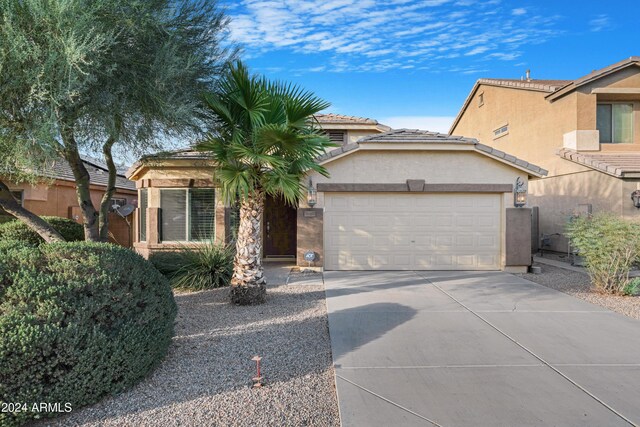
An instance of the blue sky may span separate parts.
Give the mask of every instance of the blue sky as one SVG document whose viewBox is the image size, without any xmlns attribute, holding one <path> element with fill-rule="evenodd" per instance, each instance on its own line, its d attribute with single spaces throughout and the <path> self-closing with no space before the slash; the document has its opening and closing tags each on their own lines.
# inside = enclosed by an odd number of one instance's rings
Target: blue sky
<svg viewBox="0 0 640 427">
<path fill-rule="evenodd" d="M 243 57 L 253 70 L 273 78 L 292 81 L 312 90 L 332 103 L 331 112 L 375 118 L 394 127 L 415 127 L 445 132 L 476 80 L 483 77 L 519 78 L 530 68 L 532 78 L 573 79 L 633 55 L 640 55 L 640 2 L 633 0 L 586 1 L 568 0 L 509 1 L 505 0 L 386 0 L 221 0 L 230 17 L 232 38 L 244 47 Z"/>
</svg>

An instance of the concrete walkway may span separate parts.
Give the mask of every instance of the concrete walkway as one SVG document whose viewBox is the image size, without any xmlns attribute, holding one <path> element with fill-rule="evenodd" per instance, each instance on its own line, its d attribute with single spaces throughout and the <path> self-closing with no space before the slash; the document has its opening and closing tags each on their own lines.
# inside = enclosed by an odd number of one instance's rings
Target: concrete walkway
<svg viewBox="0 0 640 427">
<path fill-rule="evenodd" d="M 324 276 L 339 403 L 343 426 L 617 426 L 640 425 L 640 322 L 506 273 L 494 272 L 326 272 Z"/>
</svg>

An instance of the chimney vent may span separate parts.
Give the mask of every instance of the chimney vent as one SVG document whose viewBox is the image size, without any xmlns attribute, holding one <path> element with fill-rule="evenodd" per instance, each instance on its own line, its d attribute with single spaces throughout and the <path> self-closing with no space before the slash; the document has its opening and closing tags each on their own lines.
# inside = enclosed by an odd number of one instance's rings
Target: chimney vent
<svg viewBox="0 0 640 427">
<path fill-rule="evenodd" d="M 526 72 L 526 81 L 529 82 L 531 81 L 530 74 L 530 69 L 527 69 Z"/>
</svg>

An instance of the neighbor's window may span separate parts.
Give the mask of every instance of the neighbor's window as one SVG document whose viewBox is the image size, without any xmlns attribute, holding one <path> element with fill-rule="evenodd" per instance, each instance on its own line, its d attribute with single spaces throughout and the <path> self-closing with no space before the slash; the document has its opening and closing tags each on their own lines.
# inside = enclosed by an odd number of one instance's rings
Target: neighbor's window
<svg viewBox="0 0 640 427">
<path fill-rule="evenodd" d="M 327 132 L 327 136 L 329 137 L 330 141 L 337 144 L 342 145 L 345 143 L 345 132 Z"/>
<path fill-rule="evenodd" d="M 161 241 L 205 241 L 213 238 L 215 229 L 215 190 L 210 188 L 204 189 L 166 189 L 160 190 L 161 224 Z"/>
<path fill-rule="evenodd" d="M 118 206 L 119 209 L 127 204 L 127 202 L 126 198 L 119 198 L 113 197 L 111 200 L 111 204 L 109 207 L 109 212 L 117 212 L 117 210 L 114 206 Z"/>
<path fill-rule="evenodd" d="M 507 134 L 509 129 L 508 128 L 508 124 L 506 124 L 504 125 L 499 127 L 493 131 L 494 135 L 494 137 L 492 138 L 496 139 Z"/>
<path fill-rule="evenodd" d="M 139 237 L 139 242 L 145 242 L 147 238 L 146 233 L 147 216 L 148 200 L 148 189 L 140 189 L 139 192 L 139 219 L 138 223 Z"/>
<path fill-rule="evenodd" d="M 618 103 L 599 103 L 597 106 L 597 127 L 600 137 L 600 143 L 633 143 L 633 108 L 632 104 Z"/>
</svg>

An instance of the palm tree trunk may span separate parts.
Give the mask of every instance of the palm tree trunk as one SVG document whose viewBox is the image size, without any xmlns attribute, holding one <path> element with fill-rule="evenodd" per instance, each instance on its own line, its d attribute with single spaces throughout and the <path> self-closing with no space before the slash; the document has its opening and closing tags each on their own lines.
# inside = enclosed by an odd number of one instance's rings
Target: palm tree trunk
<svg viewBox="0 0 640 427">
<path fill-rule="evenodd" d="M 0 208 L 24 223 L 31 229 L 44 239 L 46 243 L 55 242 L 61 242 L 65 241 L 64 239 L 53 227 L 38 216 L 24 208 L 15 200 L 9 189 L 4 182 L 0 181 Z"/>
<path fill-rule="evenodd" d="M 266 281 L 261 260 L 262 244 L 261 223 L 264 207 L 264 195 L 260 192 L 248 196 L 241 201 L 239 227 L 236 245 L 236 254 L 234 260 L 234 271 L 232 279 L 230 296 L 233 303 L 241 305 L 251 305 L 264 303 L 266 296 Z"/>
</svg>

